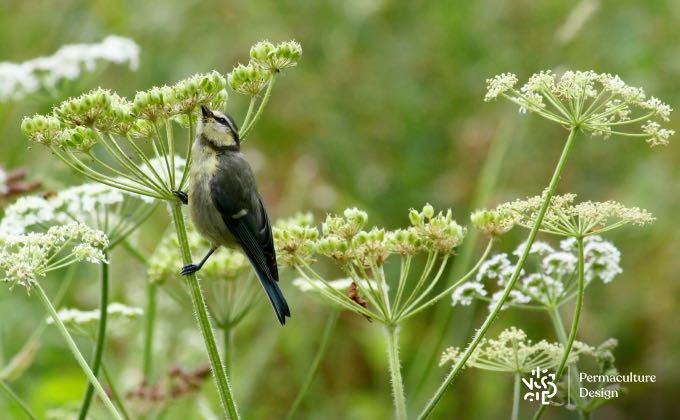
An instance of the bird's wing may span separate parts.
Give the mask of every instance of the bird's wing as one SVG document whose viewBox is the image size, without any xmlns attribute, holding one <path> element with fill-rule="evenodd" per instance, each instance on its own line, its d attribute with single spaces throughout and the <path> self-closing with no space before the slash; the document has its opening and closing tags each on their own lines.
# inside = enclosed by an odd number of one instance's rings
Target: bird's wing
<svg viewBox="0 0 680 420">
<path fill-rule="evenodd" d="M 213 203 L 221 215 L 228 229 L 238 241 L 246 254 L 258 271 L 264 274 L 271 280 L 278 281 L 278 272 L 271 225 L 261 198 L 257 192 L 241 194 L 235 194 L 229 183 L 222 182 L 218 179 L 214 179 L 211 183 L 211 192 Z"/>
</svg>

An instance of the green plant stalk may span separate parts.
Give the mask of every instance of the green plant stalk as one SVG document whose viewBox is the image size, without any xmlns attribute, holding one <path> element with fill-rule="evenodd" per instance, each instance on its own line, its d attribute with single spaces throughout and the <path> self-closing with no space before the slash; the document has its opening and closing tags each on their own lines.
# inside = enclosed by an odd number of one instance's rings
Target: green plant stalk
<svg viewBox="0 0 680 420">
<path fill-rule="evenodd" d="M 550 181 L 546 195 L 536 218 L 536 220 L 528 236 L 525 247 L 512 275 L 501 297 L 492 310 L 462 355 L 459 361 L 452 369 L 418 417 L 420 419 L 425 419 L 430 415 L 448 387 L 453 381 L 477 347 L 497 316 L 519 277 L 524 264 L 529 254 L 531 247 L 534 242 L 552 198 L 555 193 L 561 175 L 563 171 L 575 141 L 576 135 L 578 128 L 572 128 L 567 139 L 558 163 Z"/>
<path fill-rule="evenodd" d="M 334 310 L 329 316 L 326 322 L 319 346 L 316 354 L 308 371 L 304 381 L 286 417 L 287 420 L 292 420 L 294 417 L 296 412 L 310 388 L 314 379 L 318 372 L 322 360 L 325 355 L 330 339 L 333 330 L 339 317 L 339 311 Z"/>
<path fill-rule="evenodd" d="M 97 339 L 92 362 L 92 371 L 95 376 L 98 376 L 101 365 L 105 343 L 108 313 L 109 289 L 109 264 L 101 263 L 100 296 L 100 317 L 97 332 Z M 79 420 L 85 420 L 87 416 L 94 394 L 94 386 L 91 382 L 87 387 L 84 399 L 81 405 L 80 411 L 78 416 Z M 104 256 L 107 260 L 107 255 L 105 252 Z"/>
<path fill-rule="evenodd" d="M 146 381 L 149 382 L 153 371 L 153 341 L 157 308 L 157 297 L 158 285 L 150 282 L 147 286 L 147 302 L 145 314 L 146 323 L 145 328 L 143 358 L 143 374 Z M 123 240 L 122 245 L 128 252 L 132 256 L 145 266 L 148 264 L 148 260 L 141 251 L 127 240 Z"/>
<path fill-rule="evenodd" d="M 428 379 L 433 368 L 437 365 L 438 355 L 448 334 L 453 318 L 455 308 L 451 305 L 438 305 L 435 311 L 431 324 L 439 327 L 426 336 L 422 347 L 430 357 L 415 357 L 410 367 L 407 382 L 412 386 L 408 387 L 418 396 L 426 395 L 422 392 L 430 388 L 424 385 Z M 470 208 L 472 210 L 484 207 L 489 200 L 499 177 L 502 165 L 510 140 L 508 133 L 514 132 L 514 120 L 508 118 L 503 121 L 498 129 L 498 134 L 493 140 L 479 176 L 479 181 Z M 480 233 L 475 229 L 469 231 L 457 257 L 449 278 L 456 279 L 461 278 L 471 264 Z M 457 320 L 455 331 L 467 333 L 469 327 L 461 329 L 461 325 L 471 325 L 474 310 L 463 312 L 465 320 Z"/>
<path fill-rule="evenodd" d="M 156 313 L 157 292 L 158 286 L 154 283 L 149 283 L 147 286 L 147 294 L 146 319 L 144 342 L 143 370 L 144 378 L 149 383 L 153 372 L 153 342 Z"/>
<path fill-rule="evenodd" d="M 126 410 L 119 392 L 118 392 L 114 382 L 110 373 L 104 362 L 102 360 L 101 369 L 103 374 L 109 386 L 111 393 L 113 402 L 117 404 L 125 420 L 129 420 L 130 416 Z"/>
<path fill-rule="evenodd" d="M 584 258 L 584 250 L 583 237 L 577 237 L 578 253 L 578 291 L 570 333 L 567 338 L 565 334 L 563 325 L 556 308 L 550 312 L 556 330 L 560 341 L 564 347 L 564 353 L 556 371 L 555 382 L 559 381 L 564 371 L 575 339 L 582 310 L 585 287 Z M 536 420 L 540 419 L 545 408 L 542 404 L 536 412 L 533 418 Z M 580 411 L 580 417 L 584 417 L 581 409 Z M 580 398 L 579 394 L 575 393 L 576 398 Z"/>
<path fill-rule="evenodd" d="M 514 376 L 513 393 L 513 400 L 511 420 L 519 420 L 520 391 L 521 381 L 521 375 L 519 372 L 515 372 Z"/>
<path fill-rule="evenodd" d="M 35 282 L 34 288 L 43 305 L 51 317 L 55 325 L 64 339 L 77 362 L 89 380 L 93 384 L 94 389 L 98 396 L 102 401 L 112 417 L 118 420 L 122 420 L 121 416 L 118 412 L 108 396 L 95 376 L 70 335 L 67 329 L 59 317 L 55 309 L 39 283 Z"/>
<path fill-rule="evenodd" d="M 222 329 L 223 341 L 223 346 L 224 362 L 227 372 L 231 372 L 232 362 L 232 358 L 234 351 L 234 325 L 230 324 L 229 320 Z"/>
<path fill-rule="evenodd" d="M 189 287 L 195 314 L 204 339 L 205 344 L 223 411 L 228 419 L 239 419 L 239 414 L 232 393 L 228 376 L 220 357 L 213 330 L 210 321 L 201 286 L 194 272 L 185 277 Z M 182 203 L 176 201 L 170 203 L 173 219 L 184 265 L 192 263 L 192 259 L 182 209 Z"/>
<path fill-rule="evenodd" d="M 273 73 L 268 84 L 263 98 L 258 107 L 258 109 L 250 121 L 245 121 L 240 134 L 240 138 L 242 142 L 248 135 L 260 117 L 264 109 L 269 101 L 276 77 Z"/>
<path fill-rule="evenodd" d="M 399 326 L 392 324 L 385 324 L 385 330 L 389 370 L 392 389 L 394 408 L 395 406 L 395 418 L 398 420 L 405 420 L 407 417 L 407 409 L 399 355 Z"/>
<path fill-rule="evenodd" d="M 11 388 L 3 379 L 0 379 L 0 388 L 6 393 L 8 397 L 18 405 L 26 416 L 28 418 L 32 420 L 37 420 L 37 418 L 30 408 Z"/>
</svg>

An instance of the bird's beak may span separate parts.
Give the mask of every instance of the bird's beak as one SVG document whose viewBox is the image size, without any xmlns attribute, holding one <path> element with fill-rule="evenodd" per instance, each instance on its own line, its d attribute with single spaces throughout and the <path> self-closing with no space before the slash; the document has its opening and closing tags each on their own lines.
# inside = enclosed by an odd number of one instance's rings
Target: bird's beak
<svg viewBox="0 0 680 420">
<path fill-rule="evenodd" d="M 212 113 L 205 105 L 201 105 L 201 111 L 204 118 L 211 117 L 212 117 Z"/>
</svg>

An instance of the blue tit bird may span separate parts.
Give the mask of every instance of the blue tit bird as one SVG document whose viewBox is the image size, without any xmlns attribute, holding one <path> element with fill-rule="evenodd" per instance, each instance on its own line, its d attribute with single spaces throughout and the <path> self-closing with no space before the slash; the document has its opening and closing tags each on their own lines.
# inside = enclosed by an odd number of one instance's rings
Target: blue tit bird
<svg viewBox="0 0 680 420">
<path fill-rule="evenodd" d="M 211 243 L 211 248 L 199 263 L 185 265 L 181 271 L 182 275 L 198 272 L 219 246 L 241 248 L 251 263 L 273 307 L 279 322 L 283 325 L 291 312 L 278 284 L 279 276 L 270 221 L 251 168 L 240 150 L 240 140 L 237 126 L 231 117 L 224 113 L 201 106 L 202 117 L 198 122 L 195 140 L 192 149 L 192 161 L 190 170 L 189 193 L 178 191 L 174 193 L 184 204 L 188 204 L 190 216 L 198 232 Z"/>
</svg>

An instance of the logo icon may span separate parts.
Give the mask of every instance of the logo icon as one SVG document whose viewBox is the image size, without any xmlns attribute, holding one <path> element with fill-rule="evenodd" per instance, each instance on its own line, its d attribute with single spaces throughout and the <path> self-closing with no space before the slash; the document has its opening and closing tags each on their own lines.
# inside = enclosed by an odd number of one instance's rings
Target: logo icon
<svg viewBox="0 0 680 420">
<path fill-rule="evenodd" d="M 522 377 L 522 381 L 529 391 L 525 393 L 523 399 L 527 401 L 539 401 L 543 405 L 548 405 L 550 399 L 556 395 L 557 391 L 557 387 L 555 383 L 555 373 L 548 373 L 548 370 L 537 367 L 531 371 L 531 376 L 527 379 Z"/>
</svg>

